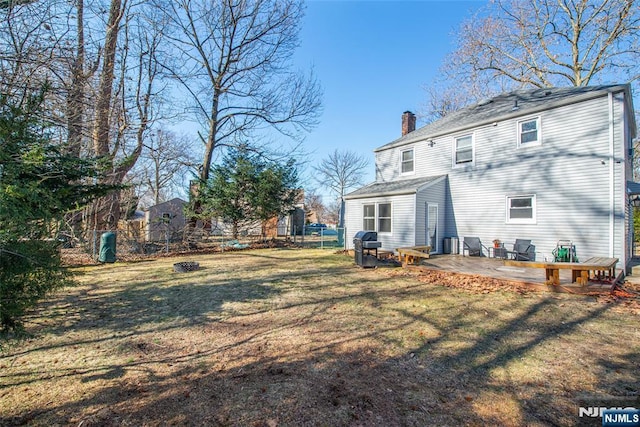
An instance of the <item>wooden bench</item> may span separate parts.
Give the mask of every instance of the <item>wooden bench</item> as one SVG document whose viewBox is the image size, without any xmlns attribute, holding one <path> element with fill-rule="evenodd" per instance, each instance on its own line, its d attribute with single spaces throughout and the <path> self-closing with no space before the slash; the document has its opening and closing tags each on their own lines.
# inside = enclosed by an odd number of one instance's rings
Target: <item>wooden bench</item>
<svg viewBox="0 0 640 427">
<path fill-rule="evenodd" d="M 410 264 L 419 264 L 422 259 L 426 259 L 430 258 L 431 246 L 414 246 L 410 247 L 405 247 L 395 248 L 398 253 L 399 260 L 401 261 L 403 266 Z"/>
<path fill-rule="evenodd" d="M 615 273 L 615 266 L 618 262 L 618 258 L 593 257 L 581 262 L 534 262 L 524 261 L 506 260 L 505 265 L 518 267 L 541 268 L 545 269 L 546 284 L 559 285 L 560 281 L 559 274 L 560 269 L 570 269 L 572 272 L 572 283 L 577 283 L 584 286 L 588 283 L 590 276 L 590 272 L 594 271 L 594 278 L 613 282 L 616 278 Z"/>
</svg>

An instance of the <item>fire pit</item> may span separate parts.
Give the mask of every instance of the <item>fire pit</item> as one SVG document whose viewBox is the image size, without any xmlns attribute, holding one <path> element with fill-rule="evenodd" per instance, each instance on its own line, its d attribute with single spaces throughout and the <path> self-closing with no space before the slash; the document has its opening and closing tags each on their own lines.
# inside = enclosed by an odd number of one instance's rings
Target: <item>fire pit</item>
<svg viewBox="0 0 640 427">
<path fill-rule="evenodd" d="M 197 262 L 179 262 L 173 264 L 173 268 L 175 272 L 189 272 L 194 271 L 199 269 L 199 263 Z"/>
</svg>

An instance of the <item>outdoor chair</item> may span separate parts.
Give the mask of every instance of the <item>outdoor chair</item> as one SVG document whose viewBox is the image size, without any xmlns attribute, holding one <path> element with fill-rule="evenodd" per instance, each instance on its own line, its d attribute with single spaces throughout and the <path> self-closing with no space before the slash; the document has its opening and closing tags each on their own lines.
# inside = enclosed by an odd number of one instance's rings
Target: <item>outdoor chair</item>
<svg viewBox="0 0 640 427">
<path fill-rule="evenodd" d="M 513 250 L 507 251 L 507 255 L 511 258 L 515 260 L 522 261 L 535 261 L 535 245 L 531 245 L 531 240 L 521 239 L 516 239 L 513 245 Z"/>
<path fill-rule="evenodd" d="M 482 244 L 480 238 L 476 237 L 464 237 L 463 244 L 463 257 L 466 251 L 468 254 L 468 256 L 476 256 L 481 257 L 486 255 L 483 252 L 483 247 L 488 255 L 488 248 Z"/>
</svg>

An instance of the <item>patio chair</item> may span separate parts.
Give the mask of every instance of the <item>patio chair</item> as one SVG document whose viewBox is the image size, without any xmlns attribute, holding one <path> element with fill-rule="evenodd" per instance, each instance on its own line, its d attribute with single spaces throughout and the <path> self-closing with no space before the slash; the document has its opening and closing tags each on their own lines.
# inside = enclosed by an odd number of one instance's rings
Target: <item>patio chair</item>
<svg viewBox="0 0 640 427">
<path fill-rule="evenodd" d="M 482 244 L 479 237 L 464 237 L 463 244 L 463 257 L 466 251 L 468 254 L 468 256 L 479 256 L 477 257 L 487 256 L 483 252 L 483 247 L 488 255 L 488 248 Z"/>
<path fill-rule="evenodd" d="M 513 250 L 507 252 L 508 256 L 515 260 L 524 261 L 535 261 L 535 245 L 531 245 L 531 240 L 521 239 L 516 239 L 513 245 Z"/>
</svg>

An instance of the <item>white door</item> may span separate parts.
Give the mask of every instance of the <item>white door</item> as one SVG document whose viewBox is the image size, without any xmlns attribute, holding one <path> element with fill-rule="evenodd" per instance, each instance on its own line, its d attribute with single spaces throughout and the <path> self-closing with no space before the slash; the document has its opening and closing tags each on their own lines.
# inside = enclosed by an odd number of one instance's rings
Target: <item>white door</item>
<svg viewBox="0 0 640 427">
<path fill-rule="evenodd" d="M 428 203 L 426 211 L 427 211 L 426 226 L 426 244 L 431 246 L 431 253 L 439 253 L 438 242 L 438 232 L 437 228 L 438 222 L 438 205 Z"/>
</svg>

